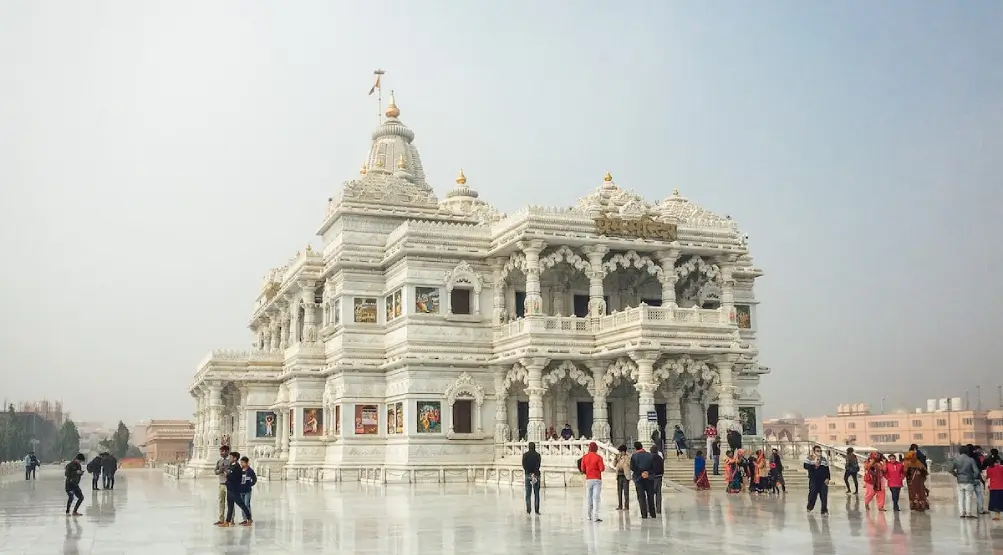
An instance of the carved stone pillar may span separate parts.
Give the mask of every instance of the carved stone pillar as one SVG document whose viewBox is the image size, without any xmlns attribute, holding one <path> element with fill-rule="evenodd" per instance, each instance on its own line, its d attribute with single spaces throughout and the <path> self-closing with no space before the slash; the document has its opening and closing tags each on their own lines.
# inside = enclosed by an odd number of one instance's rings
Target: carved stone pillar
<svg viewBox="0 0 1003 555">
<path fill-rule="evenodd" d="M 527 370 L 528 375 L 526 391 L 529 398 L 529 418 L 527 428 L 527 441 L 538 442 L 543 441 L 545 434 L 545 426 L 543 414 L 543 397 L 546 392 L 542 382 L 542 371 L 548 360 L 544 358 L 527 358 L 520 361 Z"/>
<path fill-rule="evenodd" d="M 719 407 L 718 434 L 722 437 L 726 437 L 727 431 L 733 429 L 741 431 L 735 401 L 735 395 L 736 389 L 733 384 L 734 362 L 734 355 L 730 355 L 716 362 L 720 382 L 718 403 Z"/>
<path fill-rule="evenodd" d="M 275 352 L 279 351 L 280 339 L 280 334 L 281 316 L 278 314 L 274 314 L 270 319 L 270 333 L 271 339 L 269 349 L 271 352 Z"/>
<path fill-rule="evenodd" d="M 606 307 L 603 282 L 605 275 L 605 271 L 602 266 L 604 256 L 609 252 L 609 248 L 605 245 L 593 245 L 582 247 L 582 251 L 586 254 L 589 260 L 590 268 L 588 273 L 589 283 L 589 316 L 595 318 L 606 315 Z"/>
<path fill-rule="evenodd" d="M 733 277 L 734 264 L 737 259 L 736 255 L 728 255 L 720 259 L 718 263 L 721 277 L 721 309 L 724 311 L 729 323 L 736 324 L 736 317 L 734 305 L 734 290 L 736 283 Z"/>
<path fill-rule="evenodd" d="M 505 307 L 505 288 L 506 284 L 502 274 L 505 262 L 504 258 L 495 258 L 491 260 L 491 264 L 493 279 L 493 321 L 496 323 L 504 323 L 507 319 Z"/>
<path fill-rule="evenodd" d="M 280 318 L 280 333 L 279 350 L 284 351 L 290 344 L 290 327 L 291 317 L 288 309 L 283 309 Z"/>
<path fill-rule="evenodd" d="M 517 245 L 524 253 L 526 257 L 526 284 L 525 313 L 526 317 L 542 315 L 542 298 L 540 284 L 540 278 L 541 270 L 539 262 L 539 258 L 540 254 L 547 244 L 541 240 L 530 240 L 528 241 L 520 241 Z"/>
<path fill-rule="evenodd" d="M 275 411 L 275 428 L 274 451 L 275 449 L 274 458 L 280 458 L 282 451 L 282 442 L 283 430 L 287 429 L 288 424 L 285 423 L 286 416 L 281 408 Z"/>
<path fill-rule="evenodd" d="M 594 384 L 590 392 L 593 396 L 593 420 L 591 433 L 593 439 L 599 442 L 608 442 L 612 439 L 607 408 L 608 388 L 605 382 L 605 375 L 610 361 L 595 360 L 587 363 L 592 373 Z"/>
<path fill-rule="evenodd" d="M 246 451 L 248 446 L 247 435 L 247 413 L 246 415 L 248 391 L 247 386 L 240 386 L 238 390 L 239 392 L 238 403 L 236 409 L 236 415 L 235 432 L 233 438 L 233 442 L 238 444 L 238 450 L 242 452 Z"/>
<path fill-rule="evenodd" d="M 680 253 L 679 249 L 674 248 L 664 251 L 658 252 L 657 255 L 662 270 L 662 274 L 659 280 L 662 286 L 662 307 L 671 308 L 676 308 L 676 293 L 675 289 L 678 278 L 675 271 L 675 265 Z"/>
<path fill-rule="evenodd" d="M 646 442 L 650 440 L 652 434 L 657 428 L 657 422 L 648 421 L 648 412 L 655 412 L 654 393 L 658 387 L 653 378 L 653 365 L 660 353 L 653 351 L 639 351 L 630 353 L 632 358 L 638 366 L 638 377 L 635 386 L 638 392 L 638 415 L 637 432 L 639 441 Z"/>
<path fill-rule="evenodd" d="M 556 430 L 560 431 L 568 421 L 569 387 L 568 383 L 563 381 L 555 385 L 555 420 L 554 425 Z"/>
<path fill-rule="evenodd" d="M 221 436 L 221 424 L 223 404 L 222 403 L 222 388 L 220 382 L 213 382 L 209 384 L 208 391 L 209 415 L 209 444 L 218 447 Z"/>
<path fill-rule="evenodd" d="M 318 336 L 316 322 L 316 315 L 315 290 L 316 284 L 313 282 L 306 282 L 301 284 L 302 290 L 302 304 L 304 308 L 303 336 L 302 341 L 305 343 L 312 343 L 316 342 Z"/>
<path fill-rule="evenodd" d="M 283 408 L 284 424 L 282 428 L 282 444 L 283 458 L 288 458 L 290 453 L 290 427 L 291 423 L 290 418 L 294 418 L 289 413 L 289 408 Z M 296 425 L 293 421 L 291 425 Z"/>
<path fill-rule="evenodd" d="M 260 328 L 261 344 L 258 350 L 266 352 L 270 351 L 272 340 L 272 331 L 271 320 L 266 317 L 261 320 Z"/>
</svg>

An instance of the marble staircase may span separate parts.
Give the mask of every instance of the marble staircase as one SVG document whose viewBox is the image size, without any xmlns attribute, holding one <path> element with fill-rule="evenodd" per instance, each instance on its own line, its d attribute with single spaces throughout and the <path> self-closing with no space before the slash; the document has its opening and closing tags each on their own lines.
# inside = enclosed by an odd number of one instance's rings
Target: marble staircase
<svg viewBox="0 0 1003 555">
<path fill-rule="evenodd" d="M 684 488 L 695 489 L 695 485 L 693 481 L 693 460 L 689 458 L 678 458 L 670 451 L 666 460 L 664 481 L 669 482 Z M 801 459 L 784 458 L 784 478 L 788 490 L 806 491 L 808 487 L 807 474 L 802 467 Z M 712 474 L 712 463 L 708 463 L 708 477 L 713 491 L 722 491 L 726 489 L 723 464 L 718 477 Z"/>
</svg>

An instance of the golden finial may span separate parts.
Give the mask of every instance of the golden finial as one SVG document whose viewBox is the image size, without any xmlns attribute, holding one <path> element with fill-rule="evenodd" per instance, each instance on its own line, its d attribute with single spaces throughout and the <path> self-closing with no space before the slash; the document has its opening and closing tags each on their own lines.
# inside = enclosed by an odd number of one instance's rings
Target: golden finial
<svg viewBox="0 0 1003 555">
<path fill-rule="evenodd" d="M 465 184 L 467 180 L 461 167 L 458 177 L 456 179 L 456 183 L 460 185 L 465 185 Z"/>
<path fill-rule="evenodd" d="M 391 118 L 396 118 L 400 115 L 400 111 L 395 103 L 394 91 L 391 91 L 390 100 L 385 113 L 386 117 Z"/>
<path fill-rule="evenodd" d="M 363 163 L 360 169 L 360 174 L 362 175 L 366 175 L 367 171 L 367 167 L 365 163 Z"/>
<path fill-rule="evenodd" d="M 306 253 L 312 253 L 312 246 L 309 244 L 308 244 L 305 249 Z"/>
<path fill-rule="evenodd" d="M 604 177 L 604 182 L 605 182 L 609 183 L 613 181 L 612 175 L 607 171 Z"/>
<path fill-rule="evenodd" d="M 384 160 L 383 158 L 379 158 L 377 161 L 377 165 L 379 168 L 383 168 L 385 165 Z"/>
<path fill-rule="evenodd" d="M 674 189 L 673 192 L 673 196 L 677 197 L 680 196 L 679 190 L 678 189 Z"/>
<path fill-rule="evenodd" d="M 403 154 L 404 153 L 400 154 L 397 163 L 397 168 L 402 170 L 406 168 L 406 162 Z"/>
</svg>

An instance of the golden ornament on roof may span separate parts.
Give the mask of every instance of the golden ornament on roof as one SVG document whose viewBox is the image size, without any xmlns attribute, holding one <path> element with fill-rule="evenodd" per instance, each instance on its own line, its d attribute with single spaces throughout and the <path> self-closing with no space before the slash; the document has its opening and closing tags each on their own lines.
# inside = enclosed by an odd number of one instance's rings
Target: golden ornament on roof
<svg viewBox="0 0 1003 555">
<path fill-rule="evenodd" d="M 458 177 L 456 179 L 456 183 L 460 185 L 464 185 L 465 184 L 467 180 L 461 167 Z"/>
<path fill-rule="evenodd" d="M 677 196 L 676 197 L 680 196 L 679 190 L 678 189 L 674 189 L 673 192 L 673 196 Z"/>
<path fill-rule="evenodd" d="M 362 175 L 366 175 L 367 171 L 367 167 L 365 163 L 363 163 L 360 169 L 360 174 Z"/>
<path fill-rule="evenodd" d="M 612 175 L 607 171 L 605 174 L 604 178 L 604 182 L 606 182 L 608 183 L 613 181 Z"/>
<path fill-rule="evenodd" d="M 386 117 L 391 118 L 397 118 L 401 112 L 396 105 L 395 101 L 394 92 L 391 90 L 389 105 L 388 105 L 385 113 Z"/>
<path fill-rule="evenodd" d="M 400 154 L 397 163 L 397 168 L 402 170 L 406 168 L 406 162 L 403 154 Z"/>
</svg>

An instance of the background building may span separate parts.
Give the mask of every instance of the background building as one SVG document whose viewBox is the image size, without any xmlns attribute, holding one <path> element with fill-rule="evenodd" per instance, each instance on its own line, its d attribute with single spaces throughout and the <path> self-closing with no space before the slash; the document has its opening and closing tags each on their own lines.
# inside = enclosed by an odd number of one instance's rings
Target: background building
<svg viewBox="0 0 1003 555">
<path fill-rule="evenodd" d="M 925 408 L 918 408 L 913 411 L 899 410 L 888 413 L 872 413 L 869 405 L 863 403 L 839 405 L 835 415 L 806 418 L 809 440 L 830 445 L 861 445 L 892 449 L 903 449 L 914 443 L 924 447 L 949 447 L 957 445 L 972 444 L 988 447 L 1003 447 L 1003 408 L 988 410 L 968 410 L 962 398 L 929 399 Z"/>
<path fill-rule="evenodd" d="M 789 441 L 805 441 L 809 439 L 808 427 L 804 416 L 798 413 L 789 413 L 780 418 L 769 419 L 764 420 L 762 424 L 763 436 L 768 440 L 772 441 L 776 440 Z"/>
<path fill-rule="evenodd" d="M 183 461 L 188 460 L 191 454 L 192 442 L 195 434 L 193 422 L 183 420 L 151 420 L 144 427 L 145 443 L 140 446 L 144 451 L 148 463 L 152 464 Z"/>
</svg>

